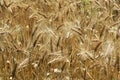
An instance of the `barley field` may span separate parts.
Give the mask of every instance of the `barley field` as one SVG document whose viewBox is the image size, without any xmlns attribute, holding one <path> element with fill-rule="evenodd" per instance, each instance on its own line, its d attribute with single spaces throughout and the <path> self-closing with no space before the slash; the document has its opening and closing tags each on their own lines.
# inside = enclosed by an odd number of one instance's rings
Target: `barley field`
<svg viewBox="0 0 120 80">
<path fill-rule="evenodd" d="M 120 80 L 120 0 L 0 0 L 0 80 Z"/>
</svg>

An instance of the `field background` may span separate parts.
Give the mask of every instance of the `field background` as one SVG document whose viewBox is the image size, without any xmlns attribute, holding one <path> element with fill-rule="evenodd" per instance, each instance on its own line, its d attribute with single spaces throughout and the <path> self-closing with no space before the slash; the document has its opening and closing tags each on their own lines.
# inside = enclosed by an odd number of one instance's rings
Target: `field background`
<svg viewBox="0 0 120 80">
<path fill-rule="evenodd" d="M 0 80 L 120 80 L 120 0 L 0 0 Z"/>
</svg>

